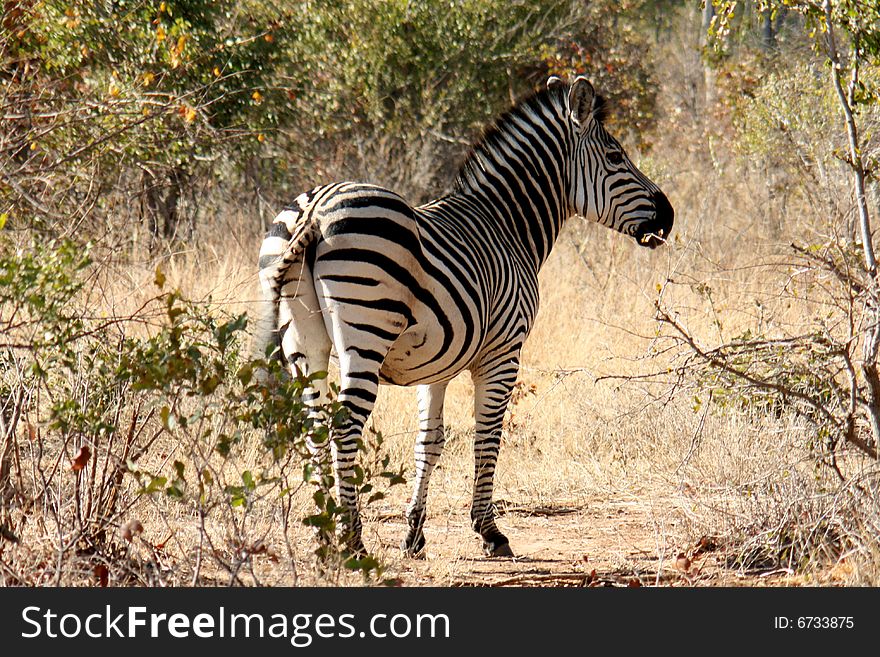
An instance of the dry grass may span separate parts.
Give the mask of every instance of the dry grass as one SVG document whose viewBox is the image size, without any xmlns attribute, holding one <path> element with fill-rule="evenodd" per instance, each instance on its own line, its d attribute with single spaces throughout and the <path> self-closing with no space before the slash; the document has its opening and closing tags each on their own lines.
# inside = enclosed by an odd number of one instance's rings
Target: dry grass
<svg viewBox="0 0 880 657">
<path fill-rule="evenodd" d="M 816 308 L 792 300 L 785 260 L 791 240 L 812 238 L 811 208 L 791 203 L 783 216 L 774 215 L 764 180 L 709 140 L 700 123 L 666 126 L 644 167 L 659 183 L 677 211 L 674 238 L 665 249 L 649 252 L 600 227 L 574 221 L 565 230 L 541 275 L 542 309 L 524 352 L 519 388 L 509 415 L 495 482 L 502 524 L 520 560 L 483 560 L 468 520 L 472 473 L 472 386 L 466 374 L 450 384 L 446 405 L 447 447 L 430 484 L 427 561 L 402 561 L 396 547 L 404 532 L 403 509 L 410 491 L 401 485 L 366 513 L 365 540 L 387 566 L 386 575 L 410 584 L 584 585 L 596 582 L 589 573 L 595 567 L 602 582 L 691 585 L 745 583 L 877 585 L 880 581 L 880 550 L 877 546 L 878 502 L 855 497 L 850 484 L 861 475 L 876 490 L 876 467 L 844 452 L 839 459 L 850 480 L 841 483 L 819 464 L 822 450 L 810 445 L 810 428 L 792 416 L 709 403 L 705 392 L 664 374 L 681 356 L 664 342 L 654 311 L 658 299 L 706 344 L 717 344 L 746 330 L 805 325 Z M 157 495 L 142 498 L 124 516 L 142 522 L 145 533 L 122 549 L 110 571 L 111 584 L 358 584 L 360 579 L 339 569 L 316 570 L 311 533 L 297 520 L 311 511 L 310 491 L 296 482 L 296 466 L 283 470 L 295 492 L 280 499 L 276 491 L 262 497 L 247 511 L 219 512 L 205 518 L 203 533 L 195 509 Z M 193 248 L 141 266 L 103 270 L 91 293 L 110 314 L 127 315 L 155 295 L 153 280 L 157 263 L 171 286 L 226 313 L 241 312 L 256 295 L 255 262 L 259 245 L 260 223 L 242 210 L 219 214 L 211 233 L 199 235 Z M 96 580 L 89 566 L 71 552 L 60 571 L 52 561 L 58 542 L 50 513 L 39 509 L 17 546 L 5 547 L 4 562 L 16 562 L 29 583 L 87 584 Z M 382 388 L 370 428 L 381 433 L 393 463 L 405 464 L 410 475 L 417 421 L 414 389 Z M 246 470 L 279 473 L 255 439 L 235 460 L 216 464 L 231 482 Z M 159 470 L 175 459 L 190 459 L 186 446 L 164 436 L 144 458 L 143 466 Z M 668 116 L 676 116 L 674 87 L 695 74 L 693 57 L 668 56 Z M 680 553 L 700 564 L 684 572 L 675 565 Z M 647 381 L 640 376 L 654 372 L 662 376 Z"/>
<path fill-rule="evenodd" d="M 707 534 L 727 548 L 714 576 L 692 581 L 729 582 L 736 572 L 808 572 L 817 577 L 840 556 L 827 554 L 805 571 L 798 562 L 783 566 L 765 553 L 776 529 L 784 530 L 787 514 L 812 512 L 811 518 L 826 515 L 832 482 L 815 464 L 815 456 L 806 445 L 807 430 L 791 418 L 762 417 L 705 406 L 695 410 L 689 396 L 664 397 L 665 385 L 640 383 L 630 377 L 666 367 L 670 354 L 656 355 L 657 322 L 652 317 L 657 285 L 682 274 L 704 282 L 708 277 L 695 269 L 708 266 L 690 229 L 698 214 L 672 192 L 672 200 L 678 209 L 677 241 L 664 251 L 646 253 L 598 227 L 573 225 L 564 235 L 542 275 L 542 310 L 523 357 L 522 388 L 513 403 L 497 476 L 496 498 L 502 508 L 515 509 L 501 518 L 519 551 L 533 555 L 556 549 L 545 561 L 554 564 L 534 574 L 534 556 L 502 568 L 479 559 L 478 542 L 467 523 L 471 476 L 472 387 L 466 375 L 452 382 L 445 415 L 450 438 L 439 469 L 432 480 L 429 507 L 429 558 L 425 564 L 401 562 L 395 547 L 404 530 L 401 513 L 409 492 L 403 486 L 392 490 L 389 498 L 367 514 L 366 541 L 389 566 L 389 572 L 407 583 L 453 584 L 483 582 L 534 583 L 539 575 L 558 585 L 578 576 L 580 554 L 587 554 L 612 577 L 631 572 L 649 583 L 666 581 L 678 553 L 690 550 Z M 694 330 L 713 336 L 717 312 L 726 325 L 751 321 L 735 307 L 747 292 L 772 287 L 774 281 L 755 281 L 740 273 L 713 279 L 717 306 L 732 300 L 732 311 L 708 310 L 705 298 L 694 291 L 677 289 L 674 304 Z M 204 264 L 168 265 L 167 275 L 194 296 L 236 304 L 253 277 L 246 263 L 229 262 L 219 258 Z M 393 462 L 409 464 L 417 425 L 414 389 L 383 388 L 370 425 L 384 436 Z M 292 560 L 251 559 L 253 581 L 263 583 L 328 582 L 326 575 L 308 569 L 311 534 L 292 522 Z M 264 500 L 244 534 L 266 536 L 272 553 L 282 555 L 278 501 Z M 163 505 L 149 524 L 173 525 L 183 554 L 198 540 L 191 518 Z M 835 582 L 871 581 L 872 574 L 837 568 Z M 238 470 L 267 466 L 265 457 L 254 447 Z M 308 513 L 309 497 L 301 493 L 294 502 L 292 519 Z M 549 514 L 538 524 L 529 510 L 572 508 L 573 513 Z M 329 583 L 353 581 L 338 574 Z"/>
<path fill-rule="evenodd" d="M 772 246 L 743 251 L 732 244 L 760 238 L 742 231 L 722 244 L 699 241 L 704 217 L 724 215 L 718 208 L 705 209 L 705 196 L 674 184 L 672 174 L 664 184 L 677 211 L 676 239 L 666 249 L 648 253 L 600 227 L 574 223 L 565 231 L 542 274 L 542 309 L 523 355 L 521 387 L 511 408 L 497 475 L 496 498 L 505 514 L 500 518 L 522 559 L 501 564 L 483 559 L 468 522 L 471 477 L 472 386 L 466 374 L 452 383 L 447 398 L 448 445 L 430 486 L 428 530 L 429 559 L 416 563 L 401 560 L 395 548 L 404 531 L 402 513 L 409 491 L 403 486 L 391 489 L 388 499 L 367 511 L 365 540 L 387 566 L 386 574 L 409 584 L 503 583 L 529 585 L 583 583 L 592 567 L 610 583 L 625 583 L 634 576 L 644 583 L 731 583 L 737 573 L 796 573 L 801 582 L 876 583 L 877 555 L 859 551 L 859 559 L 843 560 L 820 541 L 787 537 L 801 547 L 773 554 L 796 519 L 803 532 L 822 531 L 847 504 L 834 498 L 840 488 L 819 467 L 807 444 L 808 430 L 791 417 L 764 417 L 703 405 L 695 409 L 689 392 L 669 397 L 670 382 L 649 383 L 633 377 L 668 367 L 676 354 L 659 353 L 654 308 L 659 286 L 692 331 L 710 338 L 718 337 L 718 318 L 729 332 L 756 320 L 741 308 L 750 293 L 776 298 L 774 278 L 754 279 L 745 268 Z M 239 517 L 222 514 L 206 517 L 204 534 L 194 509 L 156 495 L 142 499 L 125 516 L 141 521 L 146 531 L 120 555 L 128 567 L 111 569 L 111 583 L 188 584 L 199 561 L 199 583 L 356 584 L 361 580 L 340 570 L 318 571 L 313 564 L 311 533 L 297 521 L 310 512 L 309 490 L 300 486 L 286 509 L 276 494 L 267 495 Z M 255 231 L 249 238 L 174 256 L 161 263 L 169 285 L 232 313 L 254 295 L 252 260 L 259 240 Z M 383 434 L 392 462 L 410 465 L 417 424 L 414 389 L 383 388 L 370 427 Z M 85 583 L 95 575 L 71 556 L 61 577 L 44 556 L 53 553 L 54 537 L 44 523 L 31 523 L 19 549 L 32 555 L 35 582 Z M 96 288 L 110 312 L 129 313 L 155 293 L 153 265 L 115 275 Z M 217 464 L 232 482 L 245 470 L 278 472 L 256 440 L 233 461 Z M 723 549 L 694 576 L 675 571 L 676 554 L 691 551 L 707 535 Z M 186 446 L 164 437 L 144 458 L 143 466 L 160 470 L 175 459 L 187 460 Z M 668 286 L 669 278 L 706 282 L 714 288 L 713 305 L 692 286 Z M 720 265 L 712 254 L 728 254 Z M 228 565 L 240 561 L 233 575 Z M 581 562 L 589 554 L 590 569 Z"/>
</svg>

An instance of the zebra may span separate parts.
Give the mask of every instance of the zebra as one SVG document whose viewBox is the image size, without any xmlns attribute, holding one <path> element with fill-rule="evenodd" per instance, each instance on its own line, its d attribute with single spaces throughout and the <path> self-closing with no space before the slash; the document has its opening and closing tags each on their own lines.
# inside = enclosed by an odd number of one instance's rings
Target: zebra
<svg viewBox="0 0 880 657">
<path fill-rule="evenodd" d="M 498 118 L 470 151 L 448 195 L 415 208 L 391 190 L 356 181 L 322 185 L 300 195 L 275 218 L 260 248 L 259 263 L 263 303 L 257 349 L 260 354 L 275 338 L 294 375 L 326 371 L 333 348 L 340 364 L 337 400 L 348 412 L 342 425 L 334 428 L 330 442 L 337 501 L 346 510 L 340 525 L 340 540 L 353 554 L 364 554 L 354 475 L 359 439 L 374 406 L 379 384 L 417 386 L 419 417 L 412 496 L 406 508 L 407 532 L 400 546 L 406 556 L 424 557 L 427 485 L 445 444 L 443 408 L 448 381 L 467 369 L 473 378 L 475 423 L 473 492 L 470 519 L 487 556 L 514 556 L 508 540 L 496 524 L 492 497 L 504 415 L 517 379 L 521 349 L 535 320 L 539 299 L 538 273 L 567 218 L 578 214 L 634 238 L 638 244 L 652 249 L 665 242 L 673 226 L 674 210 L 661 189 L 639 170 L 604 126 L 605 103 L 585 76 L 568 83 L 556 78 Z M 304 391 L 304 400 L 314 405 L 329 399 L 327 379 L 319 378 Z"/>
</svg>

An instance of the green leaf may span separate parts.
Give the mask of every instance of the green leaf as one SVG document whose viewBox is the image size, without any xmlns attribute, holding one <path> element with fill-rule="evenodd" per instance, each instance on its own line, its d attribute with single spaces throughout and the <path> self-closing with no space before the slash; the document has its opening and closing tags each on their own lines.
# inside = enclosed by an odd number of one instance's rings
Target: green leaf
<svg viewBox="0 0 880 657">
<path fill-rule="evenodd" d="M 173 431 L 177 424 L 175 416 L 171 412 L 170 408 L 167 406 L 163 406 L 160 411 L 160 417 L 164 428 L 169 431 Z"/>
<path fill-rule="evenodd" d="M 231 451 L 233 439 L 227 435 L 222 434 L 218 437 L 218 441 L 215 449 L 220 455 L 224 457 L 228 457 Z"/>
<path fill-rule="evenodd" d="M 332 530 L 335 526 L 335 521 L 331 514 L 320 513 L 305 517 L 302 521 L 304 525 L 315 528 Z"/>
<path fill-rule="evenodd" d="M 139 492 L 142 494 L 151 494 L 163 490 L 167 483 L 167 478 L 160 476 L 153 476 L 148 485 Z"/>
<path fill-rule="evenodd" d="M 350 570 L 368 572 L 379 568 L 380 564 L 376 558 L 368 555 L 362 558 L 351 557 L 344 562 L 344 567 Z"/>
</svg>

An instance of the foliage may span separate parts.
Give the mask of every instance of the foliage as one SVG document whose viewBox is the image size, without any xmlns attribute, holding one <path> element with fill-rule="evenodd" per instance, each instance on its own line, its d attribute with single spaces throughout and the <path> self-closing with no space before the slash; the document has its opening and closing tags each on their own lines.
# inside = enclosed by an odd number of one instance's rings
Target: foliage
<svg viewBox="0 0 880 657">
<path fill-rule="evenodd" d="M 35 216 L 57 230 L 59 217 L 101 215 L 118 231 L 121 208 L 129 223 L 145 219 L 151 239 L 181 237 L 192 231 L 200 207 L 199 188 L 213 178 L 265 188 L 269 194 L 286 196 L 325 178 L 357 177 L 392 185 L 422 198 L 435 195 L 453 178 L 451 170 L 480 129 L 518 97 L 544 83 L 549 73 L 585 73 L 615 102 L 621 122 L 639 134 L 652 124 L 655 85 L 642 58 L 647 41 L 618 15 L 619 3 L 602 0 L 586 4 L 569 0 L 520 1 L 478 0 L 460 3 L 359 0 L 298 3 L 294 9 L 272 0 L 185 0 L 77 3 L 16 1 L 8 4 L 0 36 L 0 97 L 6 129 L 0 139 L 0 202 L 9 210 L 11 226 Z M 634 14 L 646 2 L 624 3 Z"/>
<path fill-rule="evenodd" d="M 13 250 L 11 241 L 3 239 L 0 243 L 0 328 L 0 334 L 10 340 L 14 335 L 22 341 L 21 346 L 36 351 L 59 349 L 82 335 L 84 324 L 80 315 L 71 305 L 83 285 L 81 274 L 91 263 L 89 245 L 79 246 L 71 242 L 33 242 L 27 249 Z"/>
<path fill-rule="evenodd" d="M 273 103 L 267 112 L 265 99 L 284 94 L 275 84 L 284 52 L 277 47 L 276 39 L 283 42 L 292 22 L 269 2 L 174 1 L 69 3 L 50 0 L 36 4 L 24 1 L 9 3 L 0 41 L 0 78 L 7 131 L 1 141 L 4 177 L 10 188 L 0 190 L 13 207 L 21 199 L 29 206 L 21 217 L 36 213 L 46 219 L 82 204 L 84 194 L 93 206 L 102 204 L 102 194 L 115 186 L 138 186 L 151 217 L 153 236 L 175 234 L 179 220 L 179 202 L 195 174 L 209 172 L 225 157 L 247 158 L 258 151 L 265 133 L 275 128 L 283 117 L 284 103 Z M 86 176 L 73 176 L 75 191 L 46 189 L 46 176 L 66 177 L 81 169 Z M 13 211 L 10 219 L 16 226 L 21 218 Z M 57 195 L 50 204 L 40 200 Z M 95 180 L 106 189 L 93 189 Z M 109 172 L 124 176 L 114 181 Z"/>
<path fill-rule="evenodd" d="M 836 132 L 837 116 L 836 101 L 824 78 L 824 73 L 814 65 L 799 63 L 789 63 L 785 70 L 764 70 L 746 98 L 741 96 L 733 118 L 738 138 L 736 143 L 744 155 L 765 158 L 772 158 L 775 166 L 782 165 L 788 171 L 800 173 L 812 167 L 827 167 L 836 165 L 833 159 L 834 150 L 828 147 L 837 135 L 837 144 L 843 144 Z"/>
<path fill-rule="evenodd" d="M 0 401 L 0 431 L 3 443 L 0 459 L 0 523 L 14 535 L 26 528 L 29 508 L 40 501 L 37 491 L 42 489 L 57 518 L 63 517 L 77 527 L 71 546 L 91 550 L 108 542 L 108 532 L 124 508 L 118 492 L 123 472 L 118 457 L 136 453 L 142 436 L 136 431 L 141 409 L 134 406 L 130 389 L 114 375 L 119 352 L 119 335 L 114 333 L 115 322 L 92 319 L 82 303 L 82 294 L 91 261 L 89 251 L 68 241 L 31 243 L 28 249 L 13 249 L 11 239 L 0 233 Z M 28 475 L 21 462 L 29 455 L 38 466 Z M 54 499 L 48 493 L 54 489 L 66 494 Z M 107 447 L 100 459 L 98 445 Z M 47 467 L 44 458 L 55 466 Z"/>
<path fill-rule="evenodd" d="M 610 87 L 618 96 L 624 91 L 635 97 L 645 90 L 632 87 L 631 79 L 608 74 L 620 68 L 635 70 L 643 83 L 648 74 L 636 64 L 628 41 L 643 45 L 632 32 L 621 30 L 611 39 L 599 40 L 598 25 L 606 26 L 611 12 L 620 9 L 619 3 L 593 2 L 590 8 L 565 0 L 553 0 L 542 3 L 487 0 L 479 2 L 445 3 L 379 2 L 375 0 L 353 0 L 334 4 L 315 3 L 308 6 L 302 23 L 303 61 L 315 74 L 310 88 L 300 90 L 299 104 L 315 104 L 323 99 L 330 110 L 322 130 L 354 130 L 364 124 L 389 131 L 434 128 L 455 136 L 471 136 L 508 103 L 511 95 L 519 95 L 544 82 L 548 72 L 559 74 L 586 73 L 595 78 L 599 88 Z M 628 119 L 646 118 L 634 113 Z M 611 79 L 618 84 L 602 84 Z M 631 56 L 623 62 L 622 53 Z"/>
<path fill-rule="evenodd" d="M 658 305 L 658 319 L 672 329 L 673 335 L 693 352 L 683 370 L 694 366 L 703 382 L 714 381 L 744 393 L 749 404 L 769 397 L 775 407 L 791 408 L 814 426 L 818 444 L 830 455 L 828 463 L 844 478 L 837 464 L 837 450 L 845 445 L 877 460 L 880 443 L 880 378 L 878 374 L 878 313 L 880 297 L 866 189 L 876 155 L 869 136 L 877 117 L 876 69 L 880 62 L 880 8 L 846 0 L 836 1 L 779 0 L 757 2 L 758 9 L 773 16 L 786 9 L 800 13 L 819 62 L 770 64 L 764 78 L 753 84 L 749 99 L 738 104 L 741 149 L 768 159 L 770 166 L 790 170 L 809 199 L 831 215 L 822 240 L 812 245 L 793 244 L 794 257 L 792 278 L 806 284 L 808 302 L 822 309 L 798 335 L 745 335 L 710 349 L 702 346 L 667 310 Z M 737 2 L 715 2 L 718 13 L 711 29 L 718 38 L 729 36 Z M 841 206 L 827 202 L 827 191 L 835 186 L 852 192 Z"/>
<path fill-rule="evenodd" d="M 316 553 L 325 561 L 378 578 L 382 565 L 373 557 L 355 558 L 340 554 L 332 539 L 343 509 L 334 502 L 332 473 L 317 478 L 313 471 L 332 472 L 327 449 L 319 459 L 311 453 L 308 443 L 327 444 L 330 429 L 345 418 L 344 408 L 335 401 L 312 410 L 301 401 L 309 379 L 285 375 L 276 359 L 246 361 L 241 356 L 247 316 L 221 317 L 174 291 L 161 292 L 132 317 L 95 319 L 83 291 L 92 264 L 88 254 L 69 241 L 37 243 L 16 251 L 5 236 L 0 254 L 0 337 L 3 343 L 0 493 L 5 501 L 0 517 L 4 531 L 15 537 L 27 530 L 27 508 L 57 490 L 61 496 L 52 499 L 59 523 L 75 536 L 63 541 L 112 564 L 134 538 L 126 515 L 144 498 L 161 494 L 197 512 L 207 537 L 206 520 L 231 523 L 231 535 L 242 537 L 244 524 L 260 505 L 286 496 L 302 485 L 314 486 L 318 507 L 301 521 L 319 529 L 324 540 Z M 368 506 L 385 495 L 378 482 L 402 483 L 401 473 L 392 469 L 380 436 L 359 446 L 366 456 L 356 472 L 358 492 Z M 149 452 L 161 436 L 175 440 L 175 457 L 158 466 Z M 241 456 L 258 435 L 264 455 L 259 469 L 238 467 Z M 239 550 L 233 561 L 217 558 L 233 579 L 253 553 Z M 158 327 L 144 335 L 136 324 L 149 316 Z M 199 581 L 199 565 L 183 563 L 179 567 L 192 569 L 191 582 Z M 22 459 L 32 460 L 32 476 L 22 466 Z M 165 286 L 164 273 L 156 271 L 156 285 Z M 66 467 L 58 468 L 60 454 L 66 454 Z"/>
<path fill-rule="evenodd" d="M 286 36 L 286 16 L 267 3 L 195 0 L 151 2 L 98 2 L 75 5 L 55 2 L 42 2 L 28 21 L 24 35 L 10 54 L 13 59 L 38 54 L 41 71 L 82 91 L 85 99 L 104 97 L 111 106 L 125 106 L 127 114 L 149 116 L 152 106 L 166 111 L 176 103 L 176 112 L 147 123 L 127 144 L 135 155 L 163 156 L 184 164 L 184 158 L 210 154 L 209 147 L 223 142 L 227 132 L 270 128 L 279 116 L 259 111 L 260 99 L 270 86 L 282 52 L 274 42 Z M 196 138 L 191 145 L 182 140 L 190 123 Z M 159 147 L 156 140 L 176 136 Z M 205 140 L 212 131 L 218 134 L 209 142 Z"/>
<path fill-rule="evenodd" d="M 641 135 L 652 124 L 655 85 L 648 70 L 639 63 L 647 41 L 617 17 L 621 3 L 603 1 L 588 3 L 555 0 L 539 3 L 490 1 L 455 3 L 431 2 L 421 3 L 358 0 L 342 3 L 336 10 L 313 12 L 314 23 L 304 29 L 316 39 L 308 50 L 321 56 L 312 66 L 313 70 L 334 72 L 329 76 L 316 75 L 315 93 L 329 99 L 330 121 L 317 127 L 320 134 L 337 134 L 353 142 L 369 159 L 394 157 L 398 162 L 415 156 L 414 162 L 391 180 L 383 181 L 420 200 L 438 195 L 453 177 L 448 167 L 461 158 L 461 147 L 450 149 L 449 145 L 473 143 L 480 131 L 516 99 L 545 84 L 548 75 L 589 75 L 597 88 L 610 97 L 620 122 Z M 384 141 L 396 134 L 395 142 L 371 154 L 371 145 L 377 138 Z M 351 41 L 339 38 L 340 33 L 356 35 Z M 446 161 L 447 169 L 437 167 L 434 160 Z M 307 94 L 303 101 L 315 105 Z"/>
</svg>

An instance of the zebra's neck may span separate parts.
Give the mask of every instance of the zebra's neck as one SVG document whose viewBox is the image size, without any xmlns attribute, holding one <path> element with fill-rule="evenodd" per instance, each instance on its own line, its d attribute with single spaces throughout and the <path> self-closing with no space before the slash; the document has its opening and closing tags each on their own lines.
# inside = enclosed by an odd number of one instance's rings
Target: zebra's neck
<svg viewBox="0 0 880 657">
<path fill-rule="evenodd" d="M 563 117 L 562 100 L 552 91 L 544 91 L 518 105 L 495 124 L 472 151 L 459 174 L 454 193 L 467 199 L 488 223 L 487 227 L 507 234 L 514 246 L 522 248 L 524 259 L 539 268 L 547 258 L 564 221 L 571 214 L 570 203 L 566 192 L 571 160 L 569 154 L 574 138 Z"/>
</svg>

